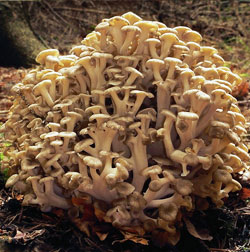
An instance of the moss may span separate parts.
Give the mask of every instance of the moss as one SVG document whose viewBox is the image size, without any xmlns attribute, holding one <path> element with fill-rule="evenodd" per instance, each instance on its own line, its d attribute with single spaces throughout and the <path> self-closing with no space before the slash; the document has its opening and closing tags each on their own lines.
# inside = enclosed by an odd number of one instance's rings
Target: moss
<svg viewBox="0 0 250 252">
<path fill-rule="evenodd" d="M 44 45 L 37 39 L 31 30 L 25 18 L 21 8 L 20 9 L 16 4 L 15 8 L 6 8 L 1 10 L 0 21 L 0 39 L 2 55 L 1 58 L 1 65 L 26 66 L 30 66 L 35 63 L 35 58 L 38 53 L 42 50 L 46 49 Z"/>
</svg>

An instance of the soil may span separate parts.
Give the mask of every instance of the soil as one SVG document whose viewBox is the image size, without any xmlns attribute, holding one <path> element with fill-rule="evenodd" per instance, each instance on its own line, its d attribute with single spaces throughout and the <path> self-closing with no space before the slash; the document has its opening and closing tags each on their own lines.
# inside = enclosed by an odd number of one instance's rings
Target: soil
<svg viewBox="0 0 250 252">
<path fill-rule="evenodd" d="M 197 211 L 193 212 L 189 219 L 199 232 L 207 233 L 214 238 L 210 242 L 196 238 L 190 234 L 185 224 L 181 229 L 181 240 L 176 246 L 164 245 L 161 248 L 161 233 L 157 233 L 157 238 L 152 235 L 153 241 L 148 237 L 143 237 L 149 240 L 149 245 L 144 245 L 130 241 L 124 241 L 123 235 L 117 230 L 109 225 L 102 225 L 100 231 L 103 232 L 108 231 L 108 236 L 103 242 L 93 232 L 89 237 L 77 228 L 69 219 L 66 212 L 55 208 L 52 212 L 46 213 L 41 212 L 37 207 L 23 207 L 21 204 L 21 196 L 11 191 L 4 188 L 4 179 L 1 175 L 0 182 L 0 251 L 9 252 L 31 252 L 56 251 L 65 252 L 82 251 L 110 252 L 117 251 L 131 252 L 152 251 L 159 252 L 163 251 L 176 252 L 193 252 L 246 251 L 250 251 L 250 243 L 249 239 L 250 235 L 250 204 L 249 200 L 243 200 L 241 196 L 241 192 L 233 193 L 222 208 L 211 208 L 205 211 Z M 250 187 L 249 184 L 243 184 L 244 188 Z"/>
</svg>

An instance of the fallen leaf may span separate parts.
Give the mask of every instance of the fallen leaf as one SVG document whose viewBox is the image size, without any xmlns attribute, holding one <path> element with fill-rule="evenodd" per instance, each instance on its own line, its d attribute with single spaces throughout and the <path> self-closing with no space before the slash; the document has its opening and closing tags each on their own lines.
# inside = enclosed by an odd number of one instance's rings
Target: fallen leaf
<svg viewBox="0 0 250 252">
<path fill-rule="evenodd" d="M 24 195 L 20 195 L 22 194 L 18 195 L 15 197 L 18 201 L 22 201 L 24 197 Z"/>
<path fill-rule="evenodd" d="M 87 204 L 83 206 L 81 210 L 83 215 L 82 214 L 81 220 L 84 221 L 96 221 L 96 217 L 94 212 L 94 208 L 93 205 Z"/>
<path fill-rule="evenodd" d="M 76 206 L 81 206 L 87 204 L 88 202 L 87 203 L 88 198 L 87 197 L 75 198 L 77 197 L 72 197 L 72 199 L 71 200 L 73 205 Z"/>
<path fill-rule="evenodd" d="M 136 234 L 140 236 L 143 236 L 145 233 L 145 231 L 142 227 L 138 226 L 135 226 L 131 227 L 121 227 L 120 229 L 124 231 L 132 234 Z"/>
<path fill-rule="evenodd" d="M 122 242 L 130 241 L 144 245 L 148 245 L 148 240 L 144 238 L 134 234 L 120 230 L 121 234 L 122 233 L 124 237 L 125 238 L 121 240 L 117 240 L 112 243 L 113 244 L 117 242 L 124 243 Z"/>
<path fill-rule="evenodd" d="M 188 232 L 193 236 L 197 238 L 202 240 L 206 240 L 210 241 L 214 238 L 208 234 L 208 230 L 204 229 L 202 229 L 198 230 L 191 222 L 191 221 L 186 218 L 183 218 L 187 228 Z"/>
<path fill-rule="evenodd" d="M 100 222 L 103 221 L 106 215 L 106 212 L 105 212 L 99 208 L 94 206 L 94 213 L 97 218 Z"/>
<path fill-rule="evenodd" d="M 107 238 L 108 234 L 109 233 L 106 233 L 96 232 L 96 234 L 100 240 L 101 241 L 103 241 Z"/>
<path fill-rule="evenodd" d="M 16 235 L 13 237 L 12 237 L 9 235 L 1 235 L 0 237 L 0 241 L 4 241 L 9 243 L 13 243 L 18 244 L 16 243 L 23 245 L 27 244 L 27 242 L 28 242 L 35 239 L 35 238 L 44 234 L 45 233 L 45 229 L 40 229 L 42 230 L 35 230 L 31 232 L 21 232 L 20 230 L 16 230 Z"/>
<path fill-rule="evenodd" d="M 74 218 L 76 219 L 72 219 L 73 223 L 76 225 L 79 230 L 83 232 L 89 237 L 90 237 L 90 232 L 89 225 L 90 227 L 90 222 L 84 221 L 83 221 L 79 218 Z"/>
<path fill-rule="evenodd" d="M 80 212 L 82 212 L 82 215 L 81 220 L 84 221 L 96 221 L 95 210 L 92 204 L 87 203 L 88 198 L 83 197 L 81 198 L 72 198 L 72 204 L 75 206 L 79 208 Z"/>
<path fill-rule="evenodd" d="M 250 189 L 243 187 L 240 194 L 240 198 L 244 200 L 250 198 Z"/>
<path fill-rule="evenodd" d="M 60 218 L 64 216 L 65 214 L 63 210 L 64 209 L 54 208 L 53 207 L 52 213 L 53 213 L 58 217 Z"/>
<path fill-rule="evenodd" d="M 180 233 L 178 230 L 175 234 L 171 234 L 164 230 L 160 229 L 157 229 L 153 231 L 151 237 L 152 235 L 152 241 L 155 245 L 156 246 L 161 248 L 165 246 L 166 244 L 170 244 L 174 246 L 177 244 L 180 239 Z"/>
</svg>

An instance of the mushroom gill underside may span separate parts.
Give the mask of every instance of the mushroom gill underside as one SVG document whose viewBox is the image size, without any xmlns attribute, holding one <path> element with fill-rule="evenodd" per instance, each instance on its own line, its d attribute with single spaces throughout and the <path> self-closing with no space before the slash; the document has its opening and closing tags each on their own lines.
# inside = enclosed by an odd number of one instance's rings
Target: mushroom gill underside
<svg viewBox="0 0 250 252">
<path fill-rule="evenodd" d="M 241 140 L 244 129 L 245 119 L 236 104 L 236 100 L 231 94 L 233 87 L 241 82 L 240 77 L 224 66 L 224 62 L 215 48 L 201 45 L 202 35 L 184 26 L 170 28 L 160 22 L 143 20 L 133 13 L 129 12 L 123 15 L 102 20 L 91 33 L 83 39 L 81 45 L 74 46 L 68 55 L 62 55 L 55 49 L 50 49 L 40 52 L 36 60 L 40 65 L 28 73 L 21 83 L 16 84 L 12 89 L 15 99 L 9 118 L 2 128 L 6 138 L 13 143 L 14 150 L 8 152 L 16 171 L 7 181 L 6 186 L 21 191 L 24 195 L 23 205 L 38 204 L 43 211 L 49 211 L 54 207 L 68 209 L 72 207 L 71 198 L 86 195 L 91 196 L 92 202 L 99 200 L 106 202 L 109 207 L 106 215 L 115 227 L 141 225 L 149 232 L 156 228 L 163 229 L 171 235 L 176 235 L 180 213 L 196 209 L 199 202 L 211 202 L 218 206 L 223 205 L 223 199 L 233 192 L 241 189 L 241 185 L 234 179 L 234 175 L 247 168 L 246 162 L 249 161 L 248 149 Z"/>
</svg>

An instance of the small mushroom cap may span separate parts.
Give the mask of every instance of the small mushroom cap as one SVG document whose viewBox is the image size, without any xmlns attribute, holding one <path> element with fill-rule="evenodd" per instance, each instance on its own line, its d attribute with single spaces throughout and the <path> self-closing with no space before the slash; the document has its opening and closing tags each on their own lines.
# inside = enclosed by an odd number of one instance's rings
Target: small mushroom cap
<svg viewBox="0 0 250 252">
<path fill-rule="evenodd" d="M 74 111 L 68 111 L 66 115 L 70 117 L 71 118 L 75 118 L 78 122 L 80 119 L 80 122 L 83 118 L 84 117 L 80 114 Z"/>
<path fill-rule="evenodd" d="M 43 134 L 43 136 L 44 134 L 43 139 L 48 139 L 53 138 L 59 136 L 59 133 L 57 131 L 53 131 L 48 133 Z"/>
<path fill-rule="evenodd" d="M 92 55 L 93 58 L 97 58 L 102 59 L 100 58 L 111 59 L 113 58 L 113 55 L 109 53 L 98 52 L 94 52 Z"/>
<path fill-rule="evenodd" d="M 231 182 L 232 180 L 232 175 L 227 171 L 223 169 L 217 169 L 213 174 L 213 181 L 218 182 L 220 182 L 224 184 L 225 185 Z"/>
<path fill-rule="evenodd" d="M 73 104 L 72 100 L 68 99 L 64 99 L 61 103 L 54 105 L 53 108 L 54 111 L 57 110 L 61 109 L 65 107 L 68 107 Z"/>
<path fill-rule="evenodd" d="M 131 124 L 130 124 L 128 128 L 131 130 L 133 130 L 139 128 L 141 126 L 141 122 L 135 122 Z"/>
<path fill-rule="evenodd" d="M 76 133 L 74 132 L 70 132 L 65 131 L 58 133 L 59 138 L 60 137 L 67 138 L 71 138 L 76 137 Z"/>
<path fill-rule="evenodd" d="M 198 43 L 200 43 L 202 39 L 202 36 L 197 32 L 192 30 L 188 30 L 190 31 L 187 31 L 183 34 L 182 39 L 184 42 L 191 41 Z"/>
<path fill-rule="evenodd" d="M 188 102 L 191 97 L 193 96 L 197 97 L 198 100 L 206 101 L 210 101 L 210 99 L 211 99 L 209 95 L 200 90 L 196 89 L 192 89 L 185 91 L 183 94 L 183 96 L 184 100 Z"/>
<path fill-rule="evenodd" d="M 54 181 L 54 177 L 50 176 L 42 178 L 39 180 L 39 183 L 44 183 Z"/>
<path fill-rule="evenodd" d="M 146 232 L 151 232 L 157 228 L 156 222 L 152 219 L 148 219 L 144 221 L 143 224 L 143 228 L 144 228 Z"/>
<path fill-rule="evenodd" d="M 157 180 L 152 180 L 149 185 L 149 189 L 154 192 L 156 192 L 160 190 L 162 188 L 163 184 L 160 180 L 161 179 Z"/>
<path fill-rule="evenodd" d="M 89 117 L 89 121 L 93 121 L 99 119 L 106 119 L 107 120 L 111 118 L 111 116 L 107 114 L 94 114 Z"/>
<path fill-rule="evenodd" d="M 134 191 L 133 193 L 129 195 L 128 200 L 128 202 L 131 208 L 136 211 L 137 210 L 145 208 L 145 207 L 147 203 L 147 202 L 144 198 L 140 192 Z"/>
<path fill-rule="evenodd" d="M 141 173 L 143 176 L 157 175 L 162 173 L 162 168 L 158 165 L 152 165 L 154 166 L 147 167 L 142 170 Z"/>
<path fill-rule="evenodd" d="M 166 57 L 165 59 L 164 57 L 164 62 L 169 64 L 170 63 L 180 64 L 183 62 L 181 60 L 173 57 Z"/>
<path fill-rule="evenodd" d="M 85 113 L 89 114 L 90 113 L 96 114 L 100 114 L 103 109 L 105 109 L 104 106 L 100 105 L 95 105 L 91 106 L 85 109 Z"/>
<path fill-rule="evenodd" d="M 51 142 L 50 143 L 51 146 L 55 146 L 54 147 L 63 145 L 63 141 L 58 139 L 59 140 L 55 140 Z"/>
<path fill-rule="evenodd" d="M 164 220 L 170 222 L 171 222 L 175 221 L 177 216 L 178 210 L 178 208 L 176 204 L 172 202 L 170 203 L 168 203 L 160 206 L 159 209 L 159 217 Z"/>
<path fill-rule="evenodd" d="M 202 52 L 209 56 L 215 54 L 219 53 L 218 52 L 218 50 L 212 47 L 208 46 L 202 46 L 201 48 L 201 52 Z"/>
<path fill-rule="evenodd" d="M 183 112 L 179 112 L 178 114 L 178 117 L 183 120 L 188 120 L 195 121 L 199 119 L 199 117 L 196 113 L 181 111 Z"/>
<path fill-rule="evenodd" d="M 214 127 L 219 127 L 225 129 L 229 129 L 230 127 L 231 126 L 227 123 L 218 121 L 211 121 L 211 126 Z"/>
<path fill-rule="evenodd" d="M 74 151 L 76 152 L 80 152 L 82 151 L 87 147 L 93 144 L 94 142 L 94 140 L 90 138 L 89 139 L 85 139 L 77 143 L 74 147 Z"/>
<path fill-rule="evenodd" d="M 187 42 L 186 45 L 189 49 L 195 51 L 199 51 L 201 47 L 198 43 L 191 41 L 189 42 Z"/>
<path fill-rule="evenodd" d="M 59 51 L 56 49 L 47 49 L 42 51 L 37 55 L 36 60 L 36 62 L 40 64 L 44 64 L 46 57 L 50 55 L 53 56 L 57 57 L 58 55 L 59 57 Z"/>
<path fill-rule="evenodd" d="M 154 31 L 158 29 L 158 25 L 156 23 L 149 21 L 148 21 L 143 20 L 139 21 L 135 23 L 134 24 L 134 25 L 139 27 L 142 31 L 143 34 L 143 30 L 145 32 L 147 30 L 152 31 L 150 32 Z"/>
<path fill-rule="evenodd" d="M 140 119 L 145 118 L 150 118 L 152 121 L 156 121 L 157 111 L 156 113 L 155 109 L 151 108 L 147 108 L 142 110 L 141 110 L 137 113 L 136 118 Z M 144 115 L 146 116 L 148 117 L 144 117 Z"/>
<path fill-rule="evenodd" d="M 31 176 L 26 179 L 26 182 L 36 181 L 37 179 L 37 181 L 41 179 L 42 175 L 38 175 L 36 176 Z"/>
<path fill-rule="evenodd" d="M 40 82 L 33 87 L 33 91 L 34 95 L 38 95 L 40 94 L 39 90 L 43 88 L 47 88 L 51 86 L 52 83 L 51 80 L 44 80 Z"/>
<path fill-rule="evenodd" d="M 112 158 L 117 158 L 121 156 L 119 154 L 115 152 L 105 151 L 100 151 L 99 155 L 100 153 L 100 157 L 107 157 L 108 156 Z"/>
<path fill-rule="evenodd" d="M 141 30 L 139 27 L 132 25 L 125 25 L 127 26 L 123 26 L 121 29 L 122 31 L 127 32 L 133 31 L 138 33 L 142 31 Z"/>
<path fill-rule="evenodd" d="M 85 156 L 83 159 L 83 161 L 86 165 L 90 167 L 90 168 L 99 169 L 102 167 L 102 161 L 98 158 L 90 156 Z"/>
<path fill-rule="evenodd" d="M 127 66 L 129 67 L 125 67 L 124 69 L 125 71 L 133 73 L 141 77 L 142 79 L 144 77 L 142 73 L 135 68 L 133 67 Z"/>
<path fill-rule="evenodd" d="M 142 96 L 146 96 L 150 98 L 153 98 L 154 96 L 152 93 L 143 91 L 141 90 L 133 90 L 129 93 L 132 94 L 134 94 L 140 96 L 141 95 Z"/>
<path fill-rule="evenodd" d="M 171 111 L 166 109 L 162 109 L 162 110 L 163 111 L 159 112 L 167 118 L 170 118 L 174 120 L 176 120 L 176 115 L 172 112 Z"/>
<path fill-rule="evenodd" d="M 189 195 L 192 193 L 193 189 L 193 183 L 191 181 L 184 179 L 177 179 L 173 182 L 175 190 L 180 194 L 184 196 Z"/>
<path fill-rule="evenodd" d="M 134 13 L 132 12 L 128 12 L 124 14 L 123 13 L 122 17 L 128 20 L 131 25 L 137 22 L 142 20 L 143 19 Z"/>
<path fill-rule="evenodd" d="M 189 78 L 189 79 L 194 76 L 196 75 L 194 73 L 191 69 L 187 68 L 182 69 L 181 67 L 181 73 L 180 74 L 181 78 Z"/>
<path fill-rule="evenodd" d="M 113 26 L 122 26 L 129 25 L 129 21 L 126 19 L 120 16 L 115 16 L 109 19 L 109 24 Z"/>
<path fill-rule="evenodd" d="M 51 128 L 49 129 L 56 128 L 58 129 L 62 126 L 58 123 L 51 122 L 49 123 L 45 126 Z M 38 118 L 37 117 L 37 119 L 38 119 Z M 40 118 L 39 117 L 39 119 L 40 119 Z"/>
<path fill-rule="evenodd" d="M 14 186 L 19 180 L 19 174 L 12 174 L 14 175 L 10 176 L 6 182 L 5 187 L 8 188 Z"/>
<path fill-rule="evenodd" d="M 95 28 L 96 32 L 97 31 L 107 30 L 109 26 L 109 23 L 107 22 L 102 22 L 98 24 Z"/>
<path fill-rule="evenodd" d="M 146 67 L 150 67 L 153 68 L 153 66 L 157 66 L 162 67 L 165 65 L 164 61 L 160 59 L 149 59 L 148 61 L 147 59 L 146 66 Z"/>
<path fill-rule="evenodd" d="M 125 182 L 120 182 L 116 184 L 115 188 L 119 194 L 125 195 L 126 196 L 131 194 L 135 189 L 135 188 L 132 184 Z"/>
<path fill-rule="evenodd" d="M 159 39 L 153 38 L 149 38 L 145 40 L 145 42 L 153 44 L 157 45 L 156 46 L 161 44 L 161 41 Z"/>
<path fill-rule="evenodd" d="M 54 80 L 60 76 L 62 76 L 62 74 L 61 73 L 52 71 L 53 72 L 49 72 L 45 74 L 42 76 L 42 80 L 47 80 L 45 79 Z"/>
<path fill-rule="evenodd" d="M 31 170 L 35 168 L 40 166 L 40 163 L 34 160 L 27 158 L 23 159 L 21 162 L 22 170 L 26 171 Z"/>
<path fill-rule="evenodd" d="M 27 126 L 27 128 L 32 128 L 38 125 L 41 125 L 42 123 L 42 119 L 40 118 L 34 118 Z M 31 106 L 30 104 L 29 108 Z"/>
<path fill-rule="evenodd" d="M 178 37 L 173 33 L 164 33 L 159 37 L 161 41 L 163 40 L 164 42 L 164 40 L 170 43 L 176 42 L 179 41 Z"/>
<path fill-rule="evenodd" d="M 186 32 L 192 30 L 188 27 L 184 26 L 179 26 L 172 28 L 178 32 L 178 37 L 181 38 L 182 38 L 182 35 Z"/>
</svg>

